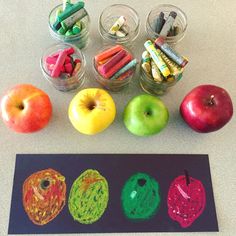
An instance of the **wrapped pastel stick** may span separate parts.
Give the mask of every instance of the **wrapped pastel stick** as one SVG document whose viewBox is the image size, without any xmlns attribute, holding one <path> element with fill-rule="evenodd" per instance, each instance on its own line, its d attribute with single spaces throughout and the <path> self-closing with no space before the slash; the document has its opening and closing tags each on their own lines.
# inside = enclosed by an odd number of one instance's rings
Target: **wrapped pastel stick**
<svg viewBox="0 0 236 236">
<path fill-rule="evenodd" d="M 120 16 L 118 19 L 113 25 L 110 29 L 109 32 L 110 34 L 115 35 L 117 31 L 121 28 L 122 24 L 123 26 L 126 20 L 127 19 L 123 16 Z"/>
<path fill-rule="evenodd" d="M 170 73 L 169 69 L 165 63 L 162 59 L 160 55 L 160 50 L 155 48 L 154 44 L 149 40 L 145 42 L 144 45 L 146 49 L 150 54 L 153 60 L 156 64 L 163 75 L 165 77 L 169 76 L 170 74 Z"/>
</svg>

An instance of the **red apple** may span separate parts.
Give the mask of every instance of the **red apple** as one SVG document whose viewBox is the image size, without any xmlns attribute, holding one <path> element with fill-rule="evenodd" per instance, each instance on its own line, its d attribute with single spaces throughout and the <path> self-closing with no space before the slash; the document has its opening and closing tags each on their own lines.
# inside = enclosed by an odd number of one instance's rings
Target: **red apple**
<svg viewBox="0 0 236 236">
<path fill-rule="evenodd" d="M 52 107 L 51 102 L 49 97 L 46 93 L 39 89 L 31 85 L 27 84 L 19 84 L 8 90 L 3 96 L 0 103 L 1 107 L 1 116 L 5 124 L 10 128 L 17 132 L 22 133 L 28 133 L 37 131 L 45 127 L 48 123 L 50 119 L 52 112 Z"/>
<path fill-rule="evenodd" d="M 220 87 L 213 85 L 200 85 L 188 93 L 183 100 L 180 107 L 180 112 L 183 118 L 188 125 L 194 130 L 198 132 L 204 133 L 211 132 L 218 130 L 222 127 L 229 122 L 233 114 L 233 107 L 231 99 L 229 95 L 226 90 Z"/>
</svg>

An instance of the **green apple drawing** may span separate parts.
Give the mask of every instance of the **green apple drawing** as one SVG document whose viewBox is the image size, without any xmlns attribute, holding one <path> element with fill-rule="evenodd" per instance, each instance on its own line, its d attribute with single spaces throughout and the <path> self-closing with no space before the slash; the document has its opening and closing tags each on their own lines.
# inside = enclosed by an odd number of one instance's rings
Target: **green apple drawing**
<svg viewBox="0 0 236 236">
<path fill-rule="evenodd" d="M 162 101 L 158 98 L 151 95 L 146 94 L 142 94 L 135 97 L 129 101 L 124 110 L 123 116 L 123 120 L 126 127 L 132 134 L 139 136 L 146 136 L 153 135 L 158 133 L 166 127 L 169 118 L 169 114 L 168 110 Z"/>
</svg>

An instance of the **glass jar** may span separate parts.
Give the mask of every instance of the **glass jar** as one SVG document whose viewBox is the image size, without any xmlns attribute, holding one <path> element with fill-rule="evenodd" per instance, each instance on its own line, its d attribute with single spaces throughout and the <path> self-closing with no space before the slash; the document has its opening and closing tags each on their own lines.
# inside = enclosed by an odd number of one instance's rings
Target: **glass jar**
<svg viewBox="0 0 236 236">
<path fill-rule="evenodd" d="M 152 77 L 150 74 L 146 73 L 142 67 L 141 65 L 140 68 L 140 85 L 143 90 L 147 93 L 154 95 L 160 96 L 163 95 L 168 92 L 170 88 L 176 84 L 182 77 L 182 73 L 176 76 L 174 80 L 171 82 L 164 81 L 162 82 L 156 82 Z"/>
<path fill-rule="evenodd" d="M 82 52 L 74 46 L 70 44 L 64 43 L 62 44 L 56 44 L 47 49 L 43 54 L 40 61 L 40 65 L 42 72 L 44 76 L 50 84 L 58 90 L 64 92 L 78 89 L 82 86 L 86 77 L 85 70 L 86 61 Z M 63 50 L 72 47 L 73 47 L 74 51 L 73 56 L 72 54 L 73 59 L 80 59 L 81 63 L 80 68 L 76 73 L 68 78 L 64 75 L 60 75 L 59 77 L 55 78 L 50 75 L 50 72 L 47 67 L 46 59 L 47 57 L 56 53 L 60 50 Z"/>
<path fill-rule="evenodd" d="M 95 59 L 94 57 L 92 62 L 93 66 L 93 70 L 95 77 L 95 79 L 100 85 L 101 83 L 102 87 L 113 92 L 118 92 L 127 87 L 128 87 L 129 84 L 134 76 L 136 70 L 136 66 L 129 70 L 129 73 L 120 80 L 118 79 L 113 80 L 104 78 L 99 72 L 96 64 Z M 105 46 L 97 53 L 100 53 L 114 46 L 115 45 L 111 45 L 107 46 Z M 133 59 L 134 58 L 132 54 L 128 49 L 123 46 L 122 46 L 128 53 L 132 55 Z M 125 73 L 121 74 L 124 75 L 125 75 Z"/>
<path fill-rule="evenodd" d="M 109 44 L 117 43 L 118 44 L 122 44 L 128 46 L 132 46 L 133 41 L 137 38 L 140 28 L 140 20 L 138 14 L 134 9 L 127 5 L 121 4 L 114 4 L 104 9 L 100 16 L 99 21 L 99 32 L 103 40 L 104 45 Z M 126 36 L 120 37 L 119 38 L 116 34 L 114 35 L 110 34 L 109 31 L 114 24 L 120 17 L 120 16 L 124 16 L 126 20 L 125 23 L 127 31 L 128 32 Z"/>
<path fill-rule="evenodd" d="M 177 7 L 173 5 L 167 4 L 161 4 L 151 10 L 147 17 L 146 22 L 146 31 L 149 37 L 153 40 L 160 36 L 155 30 L 156 24 L 157 19 L 160 13 L 163 12 L 165 16 L 164 18 L 167 19 L 167 16 L 168 18 L 170 12 L 173 11 L 177 13 L 177 15 L 174 21 L 173 26 L 174 27 L 178 27 L 178 33 L 174 36 L 166 36 L 165 39 L 166 43 L 174 45 L 181 41 L 184 37 L 186 32 L 187 26 L 187 17 L 185 13 L 180 9 Z"/>
<path fill-rule="evenodd" d="M 87 47 L 89 40 L 89 34 L 90 22 L 90 18 L 86 10 L 84 9 L 87 14 L 87 15 L 80 20 L 81 24 L 82 24 L 82 28 L 81 32 L 75 35 L 70 35 L 68 36 L 60 34 L 56 31 L 54 30 L 53 25 L 55 23 L 56 15 L 58 11 L 63 9 L 63 4 L 61 4 L 52 9 L 52 10 L 49 15 L 49 19 L 48 24 L 50 33 L 52 37 L 58 41 L 73 44 L 80 49 Z"/>
</svg>

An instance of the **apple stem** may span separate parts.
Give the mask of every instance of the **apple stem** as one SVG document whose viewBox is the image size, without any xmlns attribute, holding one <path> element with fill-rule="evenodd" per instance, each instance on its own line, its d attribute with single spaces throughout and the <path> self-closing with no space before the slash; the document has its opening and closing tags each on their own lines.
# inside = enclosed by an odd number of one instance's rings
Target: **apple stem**
<svg viewBox="0 0 236 236">
<path fill-rule="evenodd" d="M 211 95 L 209 102 L 209 105 L 214 105 L 214 95 Z"/>
<path fill-rule="evenodd" d="M 184 170 L 186 181 L 186 182 L 187 187 L 190 183 L 190 180 L 188 171 L 186 170 Z"/>
</svg>

